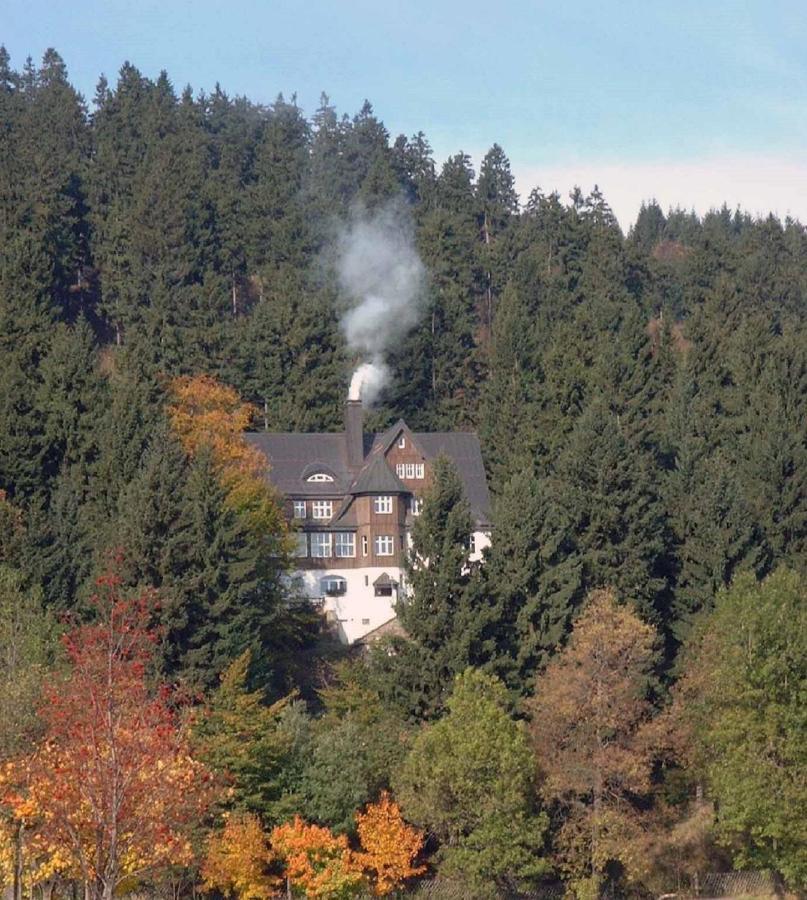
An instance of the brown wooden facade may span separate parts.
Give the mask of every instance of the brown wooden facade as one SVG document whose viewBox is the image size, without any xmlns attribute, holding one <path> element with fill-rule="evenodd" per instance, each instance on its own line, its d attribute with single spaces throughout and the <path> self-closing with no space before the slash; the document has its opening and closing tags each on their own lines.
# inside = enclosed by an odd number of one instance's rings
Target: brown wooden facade
<svg viewBox="0 0 807 900">
<path fill-rule="evenodd" d="M 409 478 L 400 475 L 400 480 L 407 489 L 407 493 L 364 494 L 346 497 L 339 495 L 296 496 L 286 501 L 286 512 L 289 519 L 305 533 L 347 531 L 355 534 L 355 555 L 351 557 L 298 557 L 295 562 L 299 568 L 316 570 L 336 567 L 348 569 L 370 567 L 400 567 L 403 560 L 402 551 L 408 544 L 408 533 L 412 523 L 411 498 L 421 498 L 431 479 L 430 464 L 416 446 L 409 433 L 404 433 L 405 447 L 398 447 L 398 438 L 385 453 L 385 460 L 392 472 L 396 472 L 398 464 L 423 465 L 424 478 Z M 330 520 L 314 519 L 312 515 L 312 503 L 329 499 L 333 504 L 333 516 Z M 376 537 L 391 536 L 394 542 L 393 555 L 381 555 L 376 552 Z M 375 511 L 375 497 L 390 496 L 392 501 L 392 513 L 381 513 Z M 293 500 L 306 500 L 306 519 L 293 519 Z M 351 505 L 345 510 L 344 503 L 347 498 Z"/>
<path fill-rule="evenodd" d="M 307 499 L 302 497 L 294 498 L 299 500 L 306 499 L 308 515 L 305 519 L 292 519 L 293 503 L 287 503 L 287 515 L 300 530 L 308 534 L 319 532 L 349 532 L 355 535 L 355 555 L 351 557 L 299 557 L 296 561 L 300 568 L 316 569 L 333 567 L 350 568 L 397 566 L 401 564 L 401 549 L 406 546 L 409 514 L 409 495 L 403 494 L 391 495 L 363 495 L 352 498 L 353 524 L 345 524 L 335 520 L 341 505 L 341 498 L 334 500 L 334 516 L 329 520 L 312 518 L 310 514 L 311 505 L 314 499 L 321 500 L 321 497 Z M 394 542 L 393 555 L 381 555 L 376 552 L 376 537 L 391 536 Z M 391 496 L 392 513 L 380 513 L 375 511 L 375 496 Z M 363 548 L 366 539 L 367 553 Z"/>
</svg>

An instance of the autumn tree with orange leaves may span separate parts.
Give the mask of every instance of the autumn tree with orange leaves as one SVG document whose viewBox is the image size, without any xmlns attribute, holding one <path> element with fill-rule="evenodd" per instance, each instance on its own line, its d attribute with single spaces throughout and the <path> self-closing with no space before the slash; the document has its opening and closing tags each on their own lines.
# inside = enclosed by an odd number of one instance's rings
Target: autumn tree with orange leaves
<svg viewBox="0 0 807 900">
<path fill-rule="evenodd" d="M 378 801 L 355 815 L 361 850 L 351 850 L 346 835 L 336 836 L 327 828 L 307 823 L 299 817 L 276 828 L 267 836 L 257 816 L 249 813 L 234 813 L 227 817 L 222 828 L 209 836 L 202 874 L 205 889 L 243 900 L 260 900 L 273 895 L 285 880 L 272 872 L 272 865 L 282 861 L 288 888 L 310 897 L 347 897 L 364 892 L 369 885 L 376 896 L 384 896 L 401 887 L 406 880 L 425 872 L 425 867 L 413 865 L 425 842 L 422 833 L 404 822 L 397 805 L 385 791 Z"/>
<path fill-rule="evenodd" d="M 426 867 L 412 865 L 422 849 L 424 841 L 423 833 L 405 823 L 398 806 L 385 790 L 376 803 L 368 805 L 365 811 L 356 815 L 357 831 L 363 850 L 356 854 L 357 861 L 372 879 L 374 894 L 381 896 L 388 894 L 399 887 L 409 878 L 422 874 Z"/>
<path fill-rule="evenodd" d="M 204 449 L 210 453 L 226 493 L 228 506 L 245 517 L 254 533 L 266 542 L 266 550 L 273 556 L 281 555 L 289 550 L 285 520 L 277 497 L 266 479 L 268 464 L 266 458 L 245 440 L 244 435 L 252 420 L 253 408 L 242 401 L 236 390 L 207 375 L 176 377 L 169 385 L 170 402 L 167 410 L 172 427 L 188 456 L 194 457 Z"/>
<path fill-rule="evenodd" d="M 350 848 L 346 835 L 335 836 L 328 828 L 306 823 L 297 815 L 293 820 L 272 829 L 270 840 L 274 851 L 284 862 L 289 886 L 307 897 L 338 898 L 354 896 L 366 885 L 361 865 L 356 855 Z"/>
<path fill-rule="evenodd" d="M 146 673 L 152 661 L 156 636 L 149 626 L 154 613 L 154 598 L 147 592 L 133 598 L 121 596 L 119 577 L 108 573 L 98 580 L 98 593 L 91 599 L 96 615 L 94 623 L 74 626 L 64 638 L 69 669 L 46 686 L 39 713 L 45 735 L 34 752 L 9 764 L 3 772 L 3 801 L 16 819 L 25 825 L 29 845 L 38 857 L 51 858 L 60 872 L 85 884 L 85 895 L 92 900 L 110 900 L 119 887 L 151 876 L 167 865 L 188 865 L 194 860 L 194 832 L 217 792 L 206 768 L 191 757 L 167 688 L 150 689 Z"/>
</svg>

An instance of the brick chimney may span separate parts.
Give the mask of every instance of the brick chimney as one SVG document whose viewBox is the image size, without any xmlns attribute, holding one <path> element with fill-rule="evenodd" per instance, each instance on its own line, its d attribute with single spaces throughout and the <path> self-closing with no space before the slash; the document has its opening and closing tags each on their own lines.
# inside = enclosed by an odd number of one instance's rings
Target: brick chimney
<svg viewBox="0 0 807 900">
<path fill-rule="evenodd" d="M 348 466 L 352 468 L 359 468 L 364 462 L 363 427 L 363 410 L 361 400 L 347 399 L 345 413 L 345 428 Z"/>
</svg>

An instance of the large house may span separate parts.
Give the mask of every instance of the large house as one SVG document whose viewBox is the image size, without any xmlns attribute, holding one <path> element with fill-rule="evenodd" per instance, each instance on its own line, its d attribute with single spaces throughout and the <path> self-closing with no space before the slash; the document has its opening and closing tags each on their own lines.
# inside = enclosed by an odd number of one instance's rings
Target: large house
<svg viewBox="0 0 807 900">
<path fill-rule="evenodd" d="M 344 433 L 249 433 L 248 440 L 266 455 L 270 464 L 270 479 L 285 498 L 286 513 L 297 527 L 297 570 L 293 573 L 304 593 L 313 601 L 321 604 L 329 618 L 336 623 L 341 641 L 350 644 L 389 628 L 395 619 L 395 604 L 404 587 L 403 555 L 408 551 L 410 526 L 420 511 L 422 493 L 430 481 L 432 462 L 442 454 L 451 459 L 459 472 L 471 508 L 474 532 L 469 536 L 470 559 L 477 559 L 490 541 L 490 501 L 478 438 L 472 433 L 413 433 L 401 419 L 383 434 L 364 433 L 362 406 L 359 400 L 347 400 Z"/>
</svg>

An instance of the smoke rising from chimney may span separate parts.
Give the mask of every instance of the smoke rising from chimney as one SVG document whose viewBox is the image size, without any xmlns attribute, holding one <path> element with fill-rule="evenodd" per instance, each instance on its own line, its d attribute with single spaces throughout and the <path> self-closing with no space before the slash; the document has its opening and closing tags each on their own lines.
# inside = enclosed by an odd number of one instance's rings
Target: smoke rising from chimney
<svg viewBox="0 0 807 900">
<path fill-rule="evenodd" d="M 376 357 L 373 361 L 359 365 L 352 374 L 349 391 L 349 400 L 360 400 L 367 405 L 372 405 L 375 401 L 389 378 L 389 369 L 380 357 Z"/>
<path fill-rule="evenodd" d="M 403 203 L 392 203 L 372 215 L 362 214 L 355 219 L 339 241 L 337 267 L 340 288 L 351 304 L 340 323 L 350 348 L 366 360 L 356 368 L 351 379 L 350 398 L 362 400 L 366 406 L 375 401 L 389 378 L 390 372 L 384 360 L 385 352 L 416 324 L 424 291 L 425 269 L 415 248 L 413 224 Z"/>
</svg>

